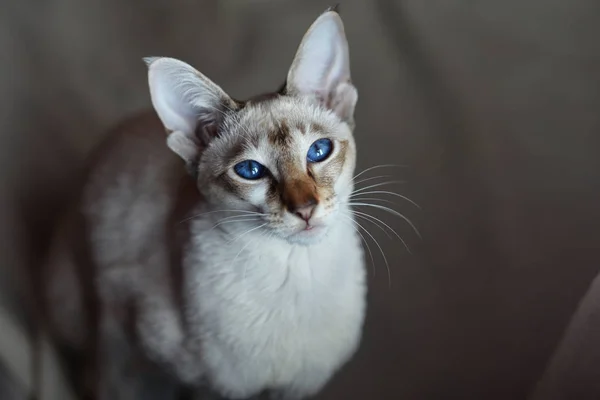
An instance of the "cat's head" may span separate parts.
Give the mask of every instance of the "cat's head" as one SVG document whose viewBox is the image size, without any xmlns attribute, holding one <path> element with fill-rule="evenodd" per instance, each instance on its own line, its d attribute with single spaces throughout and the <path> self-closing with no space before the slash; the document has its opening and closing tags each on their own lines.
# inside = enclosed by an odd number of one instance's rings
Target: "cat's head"
<svg viewBox="0 0 600 400">
<path fill-rule="evenodd" d="M 335 10 L 328 10 L 317 19 L 304 36 L 288 73 L 285 86 L 278 92 L 241 102 L 233 99 L 218 86 L 186 63 L 170 58 L 148 58 L 150 91 L 154 108 L 168 132 L 167 145 L 184 160 L 197 179 L 199 190 L 217 210 L 241 210 L 262 213 L 246 220 L 245 225 L 258 227 L 294 243 L 313 243 L 325 234 L 330 226 L 345 217 L 339 215 L 352 191 L 356 156 L 356 148 L 352 134 L 354 123 L 352 118 L 358 94 L 350 79 L 348 46 L 340 16 Z"/>
</svg>

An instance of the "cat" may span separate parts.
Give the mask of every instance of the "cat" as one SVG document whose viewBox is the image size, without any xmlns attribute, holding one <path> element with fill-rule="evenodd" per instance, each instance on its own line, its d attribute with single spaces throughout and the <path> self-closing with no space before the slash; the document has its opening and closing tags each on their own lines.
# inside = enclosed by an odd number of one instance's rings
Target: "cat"
<svg viewBox="0 0 600 400">
<path fill-rule="evenodd" d="M 235 100 L 186 62 L 166 57 L 146 58 L 152 111 L 134 116 L 117 126 L 92 157 L 81 194 L 57 229 L 43 276 L 50 329 L 59 342 L 77 350 L 93 352 L 88 362 L 95 370 L 97 398 L 122 400 L 134 386 L 119 390 L 115 381 L 126 379 L 128 365 L 136 354 L 172 375 L 181 385 L 209 388 L 220 396 L 232 399 L 249 398 L 267 390 L 275 398 L 294 400 L 314 396 L 355 353 L 361 340 L 366 308 L 366 276 L 363 251 L 348 203 L 352 192 L 356 157 L 353 116 L 358 94 L 351 81 L 348 44 L 338 10 L 330 8 L 316 19 L 304 36 L 287 75 L 285 84 L 279 91 L 244 101 Z"/>
</svg>

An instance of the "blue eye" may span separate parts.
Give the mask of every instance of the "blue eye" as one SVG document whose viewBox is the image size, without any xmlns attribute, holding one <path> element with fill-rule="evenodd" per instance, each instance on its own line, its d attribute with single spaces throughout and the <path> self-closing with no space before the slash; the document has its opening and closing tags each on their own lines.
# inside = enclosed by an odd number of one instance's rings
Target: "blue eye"
<svg viewBox="0 0 600 400">
<path fill-rule="evenodd" d="M 333 144 L 331 140 L 327 139 L 319 139 L 312 144 L 308 151 L 307 156 L 308 162 L 315 163 L 323 161 L 330 155 L 333 149 Z"/>
<path fill-rule="evenodd" d="M 234 168 L 235 172 L 241 177 L 245 179 L 252 180 L 256 180 L 261 178 L 265 175 L 266 169 L 263 165 L 253 160 L 245 160 L 235 165 Z"/>
</svg>

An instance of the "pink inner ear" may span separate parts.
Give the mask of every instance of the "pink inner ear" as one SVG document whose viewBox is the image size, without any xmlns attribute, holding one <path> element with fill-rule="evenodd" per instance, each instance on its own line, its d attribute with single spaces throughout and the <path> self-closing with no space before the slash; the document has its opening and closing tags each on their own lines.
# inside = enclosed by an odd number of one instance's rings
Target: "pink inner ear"
<svg viewBox="0 0 600 400">
<path fill-rule="evenodd" d="M 218 125 L 221 121 L 208 120 L 204 122 L 201 118 L 195 131 L 195 136 L 199 142 L 202 147 L 206 147 L 211 140 L 215 138 L 218 134 Z"/>
</svg>

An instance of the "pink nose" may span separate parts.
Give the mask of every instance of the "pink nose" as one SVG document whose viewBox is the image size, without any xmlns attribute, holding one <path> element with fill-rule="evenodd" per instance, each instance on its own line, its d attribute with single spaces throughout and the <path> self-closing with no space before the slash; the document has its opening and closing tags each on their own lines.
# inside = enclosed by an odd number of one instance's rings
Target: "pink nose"
<svg viewBox="0 0 600 400">
<path fill-rule="evenodd" d="M 300 218 L 308 222 L 312 216 L 315 208 L 315 205 L 306 205 L 308 206 L 301 207 L 294 210 L 294 214 Z"/>
</svg>

